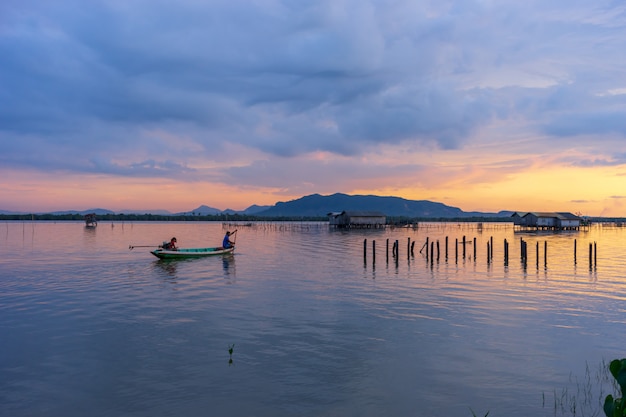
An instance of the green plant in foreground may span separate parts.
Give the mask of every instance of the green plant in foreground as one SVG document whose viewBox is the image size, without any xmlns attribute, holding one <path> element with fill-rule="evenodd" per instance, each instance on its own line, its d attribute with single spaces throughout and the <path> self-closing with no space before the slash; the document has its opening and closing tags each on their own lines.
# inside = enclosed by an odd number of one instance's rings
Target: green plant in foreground
<svg viewBox="0 0 626 417">
<path fill-rule="evenodd" d="M 623 397 L 626 392 L 626 359 L 616 360 L 611 361 L 609 368 L 610 372 L 617 382 L 620 388 L 621 394 L 621 398 L 614 398 L 610 394 L 606 397 L 603 408 L 607 417 L 626 417 L 626 398 Z"/>
<path fill-rule="evenodd" d="M 562 389 L 559 393 L 555 388 L 552 393 L 542 392 L 542 408 L 549 407 L 550 403 L 549 398 L 553 396 L 553 408 L 554 416 L 561 415 L 567 415 L 585 417 L 587 416 L 596 417 L 603 414 L 602 409 L 606 395 L 610 392 L 616 397 L 619 392 L 619 387 L 615 379 L 611 374 L 609 368 L 609 362 L 603 359 L 598 363 L 598 366 L 593 369 L 586 362 L 585 371 L 585 376 L 581 379 L 574 374 L 570 374 L 569 386 Z"/>
</svg>

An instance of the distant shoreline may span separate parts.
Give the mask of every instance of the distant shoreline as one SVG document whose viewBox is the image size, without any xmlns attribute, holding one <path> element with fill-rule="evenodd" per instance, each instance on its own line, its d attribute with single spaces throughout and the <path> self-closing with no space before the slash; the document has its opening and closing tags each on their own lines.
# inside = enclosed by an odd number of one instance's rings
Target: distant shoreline
<svg viewBox="0 0 626 417">
<path fill-rule="evenodd" d="M 259 216 L 235 214 L 201 215 L 165 215 L 143 214 L 105 214 L 96 216 L 97 222 L 126 221 L 151 222 L 157 221 L 164 222 L 185 222 L 202 221 L 225 222 L 291 222 L 296 221 L 327 222 L 328 218 L 324 216 Z M 417 217 L 413 218 L 393 216 L 387 216 L 387 224 L 394 225 L 411 224 L 419 222 L 430 222 L 495 223 L 513 223 L 512 219 L 508 217 L 452 217 L 448 218 L 440 217 Z M 48 214 L 0 214 L 0 221 L 85 221 L 84 215 L 78 214 L 64 214 L 60 215 Z M 626 226 L 626 217 L 588 217 L 592 223 L 614 223 Z"/>
</svg>

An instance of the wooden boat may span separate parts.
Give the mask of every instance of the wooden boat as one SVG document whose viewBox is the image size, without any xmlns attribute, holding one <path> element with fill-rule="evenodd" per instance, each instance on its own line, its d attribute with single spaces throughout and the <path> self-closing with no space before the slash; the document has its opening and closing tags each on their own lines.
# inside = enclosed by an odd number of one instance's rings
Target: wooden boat
<svg viewBox="0 0 626 417">
<path fill-rule="evenodd" d="M 162 248 L 151 251 L 153 255 L 161 259 L 168 259 L 191 258 L 203 257 L 226 254 L 234 252 L 234 246 L 229 248 L 218 247 L 198 248 L 180 248 L 176 250 L 166 250 Z"/>
</svg>

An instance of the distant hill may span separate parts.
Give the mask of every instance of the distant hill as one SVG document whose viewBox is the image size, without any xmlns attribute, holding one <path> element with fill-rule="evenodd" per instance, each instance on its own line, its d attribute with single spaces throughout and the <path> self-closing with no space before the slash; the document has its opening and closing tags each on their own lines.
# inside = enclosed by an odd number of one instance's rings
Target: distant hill
<svg viewBox="0 0 626 417">
<path fill-rule="evenodd" d="M 254 215 L 260 212 L 268 209 L 273 206 L 263 206 L 253 205 L 242 211 L 235 210 L 231 209 L 220 210 L 216 208 L 209 207 L 205 205 L 203 205 L 198 208 L 189 212 L 178 213 L 178 215 L 193 213 L 201 215 L 218 215 L 222 214 L 233 215 L 237 214 L 248 215 Z"/>
<path fill-rule="evenodd" d="M 467 213 L 458 208 L 435 202 L 424 200 L 409 200 L 399 197 L 367 195 L 350 195 L 338 193 L 326 196 L 318 194 L 311 195 L 287 202 L 279 202 L 274 206 L 257 214 L 258 216 L 313 217 L 325 217 L 329 212 L 354 211 L 380 211 L 387 216 L 417 218 L 460 218 L 478 216 L 499 216 L 492 213 L 479 213 L 475 212 Z"/>
<path fill-rule="evenodd" d="M 105 209 L 98 208 L 94 208 L 92 209 L 85 210 L 79 211 L 75 210 L 59 211 L 47 213 L 46 214 L 58 215 L 77 214 L 83 215 L 87 214 L 94 213 L 97 215 L 115 214 L 113 211 Z"/>
<path fill-rule="evenodd" d="M 249 207 L 242 212 L 237 212 L 240 213 L 250 215 L 254 215 L 269 209 L 274 206 L 259 206 L 255 204 Z"/>
<path fill-rule="evenodd" d="M 192 214 L 201 215 L 217 215 L 221 214 L 222 211 L 218 209 L 204 205 L 202 205 L 197 208 L 193 210 L 188 211 L 190 212 L 177 213 L 178 215 L 189 214 L 194 213 Z"/>
<path fill-rule="evenodd" d="M 329 212 L 354 211 L 379 211 L 390 217 L 425 218 L 458 218 L 481 217 L 511 217 L 512 211 L 501 211 L 497 213 L 465 212 L 458 208 L 439 203 L 426 200 L 408 200 L 403 198 L 391 196 L 361 195 L 350 195 L 339 193 L 330 195 L 325 196 L 318 194 L 313 194 L 289 201 L 277 203 L 273 206 L 265 206 L 253 205 L 242 211 L 238 211 L 230 209 L 222 210 L 204 205 L 198 207 L 192 210 L 173 214 L 166 210 L 123 210 L 116 213 L 133 214 L 146 214 L 176 216 L 190 215 L 201 216 L 232 215 L 245 215 L 263 217 L 326 217 Z M 75 210 L 59 211 L 51 213 L 47 212 L 38 212 L 33 214 L 47 214 L 60 215 L 75 214 L 84 215 L 92 212 L 98 215 L 117 214 L 110 210 L 98 208 L 79 211 Z M 0 214 L 15 215 L 24 213 L 0 210 Z"/>
</svg>

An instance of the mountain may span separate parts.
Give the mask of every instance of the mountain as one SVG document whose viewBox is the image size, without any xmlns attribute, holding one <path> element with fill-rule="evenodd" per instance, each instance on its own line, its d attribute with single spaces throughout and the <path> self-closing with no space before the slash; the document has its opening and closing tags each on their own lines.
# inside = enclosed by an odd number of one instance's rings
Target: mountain
<svg viewBox="0 0 626 417">
<path fill-rule="evenodd" d="M 47 213 L 46 214 L 58 215 L 77 214 L 83 215 L 93 213 L 97 214 L 95 215 L 115 214 L 113 211 L 105 209 L 99 208 L 91 208 L 93 209 L 83 210 L 81 211 L 75 210 L 59 211 Z"/>
<path fill-rule="evenodd" d="M 180 215 L 186 214 L 190 214 L 192 213 L 198 215 L 217 215 L 221 214 L 222 211 L 218 209 L 204 205 L 202 205 L 197 208 L 188 212 L 180 213 L 176 213 Z"/>
<path fill-rule="evenodd" d="M 238 212 L 243 214 L 252 215 L 257 214 L 266 210 L 270 209 L 272 206 L 259 206 L 255 204 L 249 207 L 242 212 Z"/>
<path fill-rule="evenodd" d="M 265 206 L 253 205 L 242 211 L 238 211 L 230 209 L 222 210 L 204 205 L 192 210 L 173 214 L 165 210 L 125 210 L 117 213 L 134 214 L 149 214 L 173 216 L 190 215 L 218 215 L 222 214 L 233 215 L 238 214 L 262 217 L 326 217 L 328 213 L 345 211 L 379 211 L 391 217 L 426 218 L 457 218 L 480 217 L 510 217 L 512 211 L 501 211 L 497 213 L 465 212 L 458 208 L 439 203 L 426 200 L 408 200 L 400 197 L 367 195 L 350 195 L 339 193 L 324 196 L 317 193 L 286 202 L 279 202 L 272 206 Z M 60 211 L 45 214 L 61 215 L 66 214 L 77 214 L 84 215 L 92 212 L 97 215 L 116 214 L 108 209 L 94 208 L 81 211 L 74 210 Z M 0 214 L 25 214 L 21 213 L 0 210 Z"/>
<path fill-rule="evenodd" d="M 232 215 L 236 214 L 249 215 L 254 215 L 259 213 L 272 207 L 273 206 L 263 206 L 253 205 L 242 211 L 239 211 L 231 209 L 227 209 L 222 212 L 222 214 Z"/>
<path fill-rule="evenodd" d="M 424 200 L 409 200 L 399 197 L 367 195 L 349 195 L 338 193 L 326 196 L 318 194 L 311 195 L 287 202 L 279 202 L 274 206 L 256 214 L 260 216 L 311 217 L 325 217 L 329 212 L 354 211 L 379 211 L 388 216 L 398 217 L 445 218 L 459 218 L 477 216 L 497 216 L 496 214 L 475 212 L 467 213 L 458 208 L 435 202 Z"/>
</svg>

